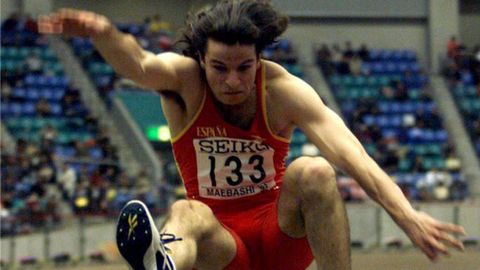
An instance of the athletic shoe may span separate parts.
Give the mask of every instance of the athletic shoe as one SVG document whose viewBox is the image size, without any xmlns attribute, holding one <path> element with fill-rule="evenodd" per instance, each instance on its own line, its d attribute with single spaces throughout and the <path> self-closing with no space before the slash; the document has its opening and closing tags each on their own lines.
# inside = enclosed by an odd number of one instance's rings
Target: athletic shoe
<svg viewBox="0 0 480 270">
<path fill-rule="evenodd" d="M 136 270 L 175 270 L 175 266 L 171 258 L 166 252 L 164 245 L 156 228 L 155 223 L 146 206 L 141 201 L 133 200 L 126 204 L 121 211 L 118 219 L 116 235 L 117 246 L 122 256 L 128 263 L 131 269 Z M 175 240 L 181 240 L 174 237 Z"/>
</svg>

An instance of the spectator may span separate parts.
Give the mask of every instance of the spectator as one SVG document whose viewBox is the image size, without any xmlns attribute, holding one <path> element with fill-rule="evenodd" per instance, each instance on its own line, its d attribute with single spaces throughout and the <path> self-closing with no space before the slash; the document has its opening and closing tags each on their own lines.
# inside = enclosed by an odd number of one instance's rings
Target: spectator
<svg viewBox="0 0 480 270">
<path fill-rule="evenodd" d="M 449 199 L 449 188 L 444 181 L 440 181 L 436 183 L 436 184 L 433 191 L 434 198 L 438 201 L 444 201 L 448 199 Z"/>
<path fill-rule="evenodd" d="M 343 56 L 341 60 L 337 65 L 337 73 L 341 75 L 347 75 L 351 74 L 350 68 L 349 64 L 350 58 Z"/>
<path fill-rule="evenodd" d="M 151 19 L 148 24 L 147 33 L 149 35 L 161 33 L 167 33 L 171 31 L 171 24 L 167 22 L 162 20 L 161 16 L 159 14 L 155 14 Z"/>
<path fill-rule="evenodd" d="M 2 77 L 1 86 L 1 97 L 2 101 L 9 101 L 11 97 L 12 93 L 12 88 L 10 84 L 7 80 L 3 80 L 3 78 Z"/>
<path fill-rule="evenodd" d="M 334 44 L 332 48 L 331 55 L 331 59 L 332 61 L 335 65 L 339 63 L 342 59 L 343 54 L 342 53 L 339 45 L 338 44 Z"/>
<path fill-rule="evenodd" d="M 406 101 L 409 99 L 408 92 L 408 91 L 405 85 L 402 81 L 396 81 L 394 84 L 394 89 L 395 87 L 394 93 L 394 97 L 396 101 Z"/>
<path fill-rule="evenodd" d="M 344 58 L 348 59 L 346 60 L 348 61 L 353 58 L 353 57 L 355 54 L 355 52 L 352 47 L 351 41 L 346 41 L 345 45 L 345 49 L 343 53 Z"/>
<path fill-rule="evenodd" d="M 57 183 L 59 184 L 61 191 L 62 189 L 63 196 L 65 200 L 69 200 L 73 199 L 76 187 L 77 181 L 77 176 L 75 171 L 68 163 L 64 162 L 62 162 L 58 171 L 57 178 Z"/>
<path fill-rule="evenodd" d="M 450 186 L 449 192 L 450 198 L 451 200 L 456 201 L 463 200 L 467 194 L 466 189 L 467 191 L 467 186 L 464 180 L 460 179 L 459 180 L 453 181 L 453 182 Z"/>
<path fill-rule="evenodd" d="M 15 12 L 14 11 L 1 25 L 1 27 L 2 31 L 10 33 L 16 32 L 18 30 L 19 22 L 19 14 Z"/>
<path fill-rule="evenodd" d="M 83 158 L 89 158 L 90 156 L 89 151 L 85 145 L 85 144 L 78 140 L 74 140 L 73 143 L 74 148 L 75 152 L 74 157 L 82 159 Z"/>
<path fill-rule="evenodd" d="M 461 161 L 455 156 L 453 152 L 450 152 L 446 158 L 445 165 L 446 170 L 447 170 L 450 172 L 456 172 L 460 171 L 461 167 Z"/>
<path fill-rule="evenodd" d="M 321 71 L 327 76 L 329 76 L 334 73 L 334 69 L 332 65 L 332 54 L 330 50 L 327 45 L 328 44 L 322 43 L 319 48 L 316 48 L 316 63 L 321 67 Z"/>
<path fill-rule="evenodd" d="M 354 55 L 349 62 L 349 67 L 351 74 L 357 76 L 362 75 L 362 60 L 358 55 Z"/>
<path fill-rule="evenodd" d="M 24 65 L 27 71 L 28 72 L 34 74 L 42 74 L 43 72 L 43 66 L 44 64 L 42 60 L 37 53 L 33 52 L 27 56 L 25 60 L 25 65 Z"/>
<path fill-rule="evenodd" d="M 41 133 L 41 138 L 42 140 L 55 141 L 58 135 L 57 131 L 53 126 L 52 124 L 47 124 L 42 128 Z"/>
<path fill-rule="evenodd" d="M 457 41 L 455 36 L 452 36 L 448 42 L 447 43 L 447 55 L 450 59 L 457 60 L 459 55 L 460 45 Z"/>
<path fill-rule="evenodd" d="M 51 115 L 52 111 L 51 105 L 49 104 L 45 98 L 41 98 L 36 104 L 36 112 L 38 116 L 43 117 L 47 117 Z"/>
<path fill-rule="evenodd" d="M 361 61 L 368 61 L 369 59 L 369 51 L 366 44 L 362 44 L 358 52 L 357 51 L 358 56 L 363 60 Z"/>
</svg>

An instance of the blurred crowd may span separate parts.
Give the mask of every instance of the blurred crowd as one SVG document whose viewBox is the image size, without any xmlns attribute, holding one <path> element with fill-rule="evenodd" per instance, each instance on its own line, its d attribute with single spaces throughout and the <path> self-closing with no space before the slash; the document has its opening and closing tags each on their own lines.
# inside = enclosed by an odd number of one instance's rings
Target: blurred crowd
<svg viewBox="0 0 480 270">
<path fill-rule="evenodd" d="M 447 51 L 445 62 L 443 66 L 443 75 L 447 78 L 451 92 L 454 96 L 460 111 L 462 113 L 467 130 L 471 138 L 477 154 L 480 158 L 480 44 L 470 48 L 462 44 L 453 36 L 447 43 L 446 47 Z"/>
<path fill-rule="evenodd" d="M 442 118 L 432 99 L 428 78 L 422 69 L 407 69 L 391 73 L 387 71 L 379 74 L 373 74 L 370 69 L 365 67 L 382 61 L 382 56 L 373 58 L 371 49 L 364 44 L 357 48 L 353 47 L 348 40 L 343 47 L 338 44 L 329 45 L 323 44 L 315 46 L 316 62 L 327 79 L 331 83 L 334 78 L 350 78 L 367 80 L 373 76 L 387 78 L 386 83 L 374 89 L 376 93 L 375 97 L 350 97 L 339 99 L 339 92 L 344 91 L 354 91 L 356 86 L 341 86 L 330 84 L 340 104 L 348 125 L 370 154 L 377 162 L 401 187 L 407 197 L 413 200 L 426 201 L 439 201 L 460 200 L 465 197 L 467 187 L 460 174 L 461 164 L 456 154 L 452 143 L 448 138 L 441 143 L 439 148 L 435 150 L 435 157 L 441 157 L 441 166 L 428 164 L 431 153 L 423 153 L 418 149 L 426 144 L 419 145 L 420 140 L 415 141 L 415 135 L 422 136 L 423 131 L 434 132 L 444 132 Z M 399 110 L 397 114 L 400 122 L 392 129 L 391 123 L 384 123 L 381 127 L 378 122 L 367 120 L 385 116 L 385 111 L 392 112 L 393 108 L 383 108 L 387 106 L 409 106 L 413 104 L 428 104 L 406 113 Z M 355 200 L 366 198 L 364 194 L 358 192 L 351 180 L 342 180 L 340 187 L 342 195 L 347 200 Z M 393 56 L 383 59 L 386 65 L 405 65 L 405 60 L 396 60 Z M 412 67 L 416 67 L 416 59 L 411 57 L 409 61 Z M 430 144 L 431 148 L 438 147 L 439 143 Z M 399 53 L 402 51 L 384 52 L 391 54 Z M 353 194 L 345 191 L 346 189 L 353 190 Z M 413 97 L 412 92 L 419 93 Z"/>
<path fill-rule="evenodd" d="M 61 96 L 57 99 L 29 95 L 33 90 L 51 87 L 43 83 L 51 78 L 65 78 L 63 71 L 59 73 L 51 68 L 58 60 L 46 59 L 42 55 L 48 48 L 46 38 L 36 32 L 36 22 L 28 15 L 22 15 L 14 13 L 1 24 L 2 38 L 2 62 L 14 62 L 10 69 L 2 63 L 1 82 L 2 121 L 9 128 L 19 129 L 18 123 L 23 123 L 19 130 L 11 130 L 16 142 L 16 151 L 6 153 L 2 144 L 1 167 L 1 235 L 29 232 L 46 225 L 60 225 L 64 218 L 73 215 L 92 215 L 115 216 L 124 204 L 132 199 L 141 199 L 150 207 L 158 210 L 165 209 L 169 203 L 171 191 L 168 182 L 160 179 L 160 183 L 153 184 L 144 170 L 135 175 L 124 170 L 120 164 L 117 149 L 112 143 L 106 131 L 91 114 L 81 99 L 79 90 L 67 83 L 60 90 Z M 141 42 L 156 42 L 164 49 L 172 43 L 156 35 L 163 31 L 169 31 L 169 25 L 162 22 L 159 16 L 155 16 L 144 25 L 149 38 Z M 85 137 L 65 135 L 76 131 L 80 134 L 93 134 Z M 31 104 L 34 104 L 32 112 L 22 109 Z M 20 110 L 8 110 L 4 108 L 18 106 Z M 25 55 L 19 55 L 22 50 L 31 52 Z M 8 55 L 7 50 L 13 51 L 16 55 Z"/>
</svg>

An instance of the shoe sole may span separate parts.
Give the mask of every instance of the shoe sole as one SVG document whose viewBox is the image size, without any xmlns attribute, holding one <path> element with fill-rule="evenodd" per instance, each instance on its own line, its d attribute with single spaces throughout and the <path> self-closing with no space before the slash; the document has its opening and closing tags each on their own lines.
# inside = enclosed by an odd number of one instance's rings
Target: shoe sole
<svg viewBox="0 0 480 270">
<path fill-rule="evenodd" d="M 155 258 L 155 253 L 154 240 L 159 241 L 158 231 L 156 231 L 153 219 L 149 213 L 147 207 L 140 201 L 135 200 L 130 202 L 121 210 L 117 225 L 116 236 L 117 246 L 122 256 L 128 263 L 133 270 L 148 270 L 144 263 L 145 256 L 150 252 L 149 257 L 152 256 Z"/>
</svg>

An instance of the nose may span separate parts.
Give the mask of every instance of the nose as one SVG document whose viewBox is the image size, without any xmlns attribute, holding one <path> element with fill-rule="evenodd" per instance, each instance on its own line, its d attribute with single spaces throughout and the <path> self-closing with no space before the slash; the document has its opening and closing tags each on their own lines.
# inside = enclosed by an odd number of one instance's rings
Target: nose
<svg viewBox="0 0 480 270">
<path fill-rule="evenodd" d="M 230 72 L 227 77 L 225 83 L 230 87 L 228 88 L 237 89 L 241 82 L 239 77 L 237 73 L 238 72 Z"/>
</svg>

